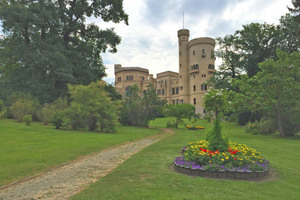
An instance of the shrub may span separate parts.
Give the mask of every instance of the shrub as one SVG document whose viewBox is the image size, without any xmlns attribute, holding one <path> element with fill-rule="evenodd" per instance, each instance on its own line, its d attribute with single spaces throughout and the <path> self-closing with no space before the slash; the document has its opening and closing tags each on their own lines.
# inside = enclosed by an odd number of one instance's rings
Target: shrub
<svg viewBox="0 0 300 200">
<path fill-rule="evenodd" d="M 32 100 L 24 99 L 20 98 L 22 99 L 19 99 L 12 104 L 9 109 L 15 119 L 19 122 L 21 122 L 22 121 L 24 116 L 27 115 L 31 115 L 35 112 L 36 108 L 35 109 L 34 102 Z"/>
<path fill-rule="evenodd" d="M 255 134 L 255 135 L 260 133 L 258 125 L 258 122 L 256 121 L 252 123 L 250 122 L 248 122 L 245 127 L 246 127 L 246 133 L 250 133 Z"/>
<path fill-rule="evenodd" d="M 27 126 L 30 125 L 31 121 L 32 123 L 32 115 L 25 115 L 23 118 L 23 120 L 26 124 Z"/>
<path fill-rule="evenodd" d="M 218 115 L 215 121 L 214 120 L 214 125 L 213 129 L 209 132 L 207 136 L 207 140 L 209 143 L 209 144 L 208 148 L 213 151 L 219 150 L 220 151 L 226 151 L 228 148 L 228 138 L 226 138 L 222 137 L 221 133 L 221 129 L 220 118 Z"/>
<path fill-rule="evenodd" d="M 277 129 L 276 124 L 277 123 L 273 121 L 275 120 L 269 119 L 262 119 L 259 124 L 258 126 L 259 130 L 260 133 L 263 134 L 270 134 L 274 133 Z"/>
<path fill-rule="evenodd" d="M 0 98 L 0 118 L 1 118 L 5 115 L 6 111 L 6 108 L 2 100 Z"/>
<path fill-rule="evenodd" d="M 63 120 L 64 116 L 62 112 L 56 112 L 52 117 L 50 121 L 50 123 L 52 123 L 56 128 L 57 129 L 58 129 L 62 126 L 63 122 Z"/>
</svg>

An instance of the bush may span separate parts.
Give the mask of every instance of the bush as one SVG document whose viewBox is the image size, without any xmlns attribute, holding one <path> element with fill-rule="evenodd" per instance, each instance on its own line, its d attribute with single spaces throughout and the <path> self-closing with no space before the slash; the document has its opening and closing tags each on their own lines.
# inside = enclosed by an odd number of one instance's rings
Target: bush
<svg viewBox="0 0 300 200">
<path fill-rule="evenodd" d="M 57 129 L 58 129 L 62 126 L 63 122 L 63 118 L 64 116 L 62 112 L 57 112 L 52 116 L 52 120 L 51 118 L 50 123 L 54 125 L 56 128 Z"/>
<path fill-rule="evenodd" d="M 222 151 L 226 151 L 228 148 L 228 138 L 226 138 L 222 137 L 221 133 L 221 129 L 220 118 L 218 115 L 214 122 L 214 126 L 212 131 L 209 132 L 207 136 L 207 140 L 209 144 L 208 148 L 213 151 L 214 151 L 218 150 L 222 152 Z"/>
<path fill-rule="evenodd" d="M 176 125 L 174 121 L 170 120 L 168 120 L 166 126 L 169 128 L 176 128 Z"/>
<path fill-rule="evenodd" d="M 263 134 L 271 134 L 275 132 L 277 130 L 276 123 L 274 120 L 270 119 L 262 119 L 259 124 L 258 126 L 259 130 L 260 133 Z"/>
<path fill-rule="evenodd" d="M 0 98 L 0 118 L 1 118 L 5 115 L 6 111 L 6 108 L 2 100 Z"/>
<path fill-rule="evenodd" d="M 34 102 L 31 100 L 20 98 L 22 99 L 19 99 L 12 104 L 9 109 L 14 118 L 19 122 L 21 122 L 22 121 L 24 116 L 27 115 L 31 115 L 35 113 L 36 109 L 34 105 Z"/>
<path fill-rule="evenodd" d="M 258 125 L 258 122 L 256 121 L 252 123 L 250 122 L 248 122 L 245 127 L 246 127 L 246 133 L 251 133 L 255 135 L 260 133 Z"/>
<path fill-rule="evenodd" d="M 31 121 L 32 123 L 32 115 L 25 115 L 23 118 L 23 120 L 26 124 L 27 126 L 30 125 Z"/>
</svg>

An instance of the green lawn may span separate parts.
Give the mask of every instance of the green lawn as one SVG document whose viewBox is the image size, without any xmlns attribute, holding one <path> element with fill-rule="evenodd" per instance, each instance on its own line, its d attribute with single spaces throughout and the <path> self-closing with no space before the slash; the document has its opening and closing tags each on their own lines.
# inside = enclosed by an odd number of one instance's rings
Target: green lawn
<svg viewBox="0 0 300 200">
<path fill-rule="evenodd" d="M 0 186 L 2 186 L 12 182 L 37 173 L 68 162 L 75 159 L 80 156 L 100 151 L 105 148 L 120 144 L 125 142 L 134 140 L 149 136 L 160 132 L 160 130 L 120 126 L 117 128 L 119 133 L 107 133 L 91 132 L 82 130 L 78 131 L 70 130 L 57 130 L 50 126 L 44 126 L 40 123 L 34 123 L 27 127 L 24 123 L 18 123 L 12 120 L 0 120 Z"/>
<path fill-rule="evenodd" d="M 204 125 L 208 129 L 193 131 L 182 128 L 177 129 L 175 134 L 158 142 L 132 157 L 114 171 L 90 186 L 90 187 L 72 198 L 73 200 L 82 199 L 87 200 L 98 199 L 112 200 L 121 199 L 132 200 L 153 199 L 170 200 L 176 199 L 180 200 L 209 199 L 293 199 L 300 199 L 300 137 L 296 136 L 289 138 L 280 138 L 277 134 L 267 136 L 246 134 L 244 128 L 238 126 L 227 122 L 222 123 L 224 135 L 230 137 L 230 140 L 242 143 L 254 148 L 261 152 L 265 158 L 269 160 L 275 172 L 271 179 L 260 182 L 256 182 L 225 180 L 208 179 L 200 177 L 193 177 L 180 174 L 173 172 L 169 168 L 175 156 L 179 156 L 180 148 L 185 145 L 188 141 L 192 141 L 205 139 L 210 124 L 203 120 L 196 125 Z M 151 123 L 152 126 L 165 126 L 166 119 L 159 119 Z"/>
</svg>

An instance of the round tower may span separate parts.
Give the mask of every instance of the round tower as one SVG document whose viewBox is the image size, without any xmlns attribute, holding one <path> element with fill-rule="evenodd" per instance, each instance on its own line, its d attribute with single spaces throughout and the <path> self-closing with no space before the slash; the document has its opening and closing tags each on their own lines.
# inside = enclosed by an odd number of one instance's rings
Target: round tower
<svg viewBox="0 0 300 200">
<path fill-rule="evenodd" d="M 178 31 L 178 35 L 179 55 L 179 98 L 181 102 L 185 103 L 189 103 L 189 87 L 188 62 L 188 50 L 189 34 L 189 30 L 185 29 L 182 29 Z"/>
<path fill-rule="evenodd" d="M 190 98 L 190 102 L 188 103 L 195 105 L 196 109 L 196 113 L 204 113 L 203 102 L 203 97 L 207 90 L 208 89 L 206 83 L 209 78 L 215 71 L 214 65 L 215 61 L 214 53 L 215 41 L 214 39 L 206 37 L 200 37 L 202 38 L 197 38 L 189 41 L 187 49 L 188 49 L 188 57 L 189 67 L 188 65 L 189 73 L 189 84 L 190 92 L 189 90 Z"/>
</svg>

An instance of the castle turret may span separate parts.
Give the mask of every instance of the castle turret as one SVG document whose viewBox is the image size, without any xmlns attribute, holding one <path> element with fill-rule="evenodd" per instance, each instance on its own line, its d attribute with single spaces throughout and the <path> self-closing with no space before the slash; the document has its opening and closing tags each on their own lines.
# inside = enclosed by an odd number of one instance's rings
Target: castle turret
<svg viewBox="0 0 300 200">
<path fill-rule="evenodd" d="M 189 103 L 189 85 L 188 64 L 189 66 L 188 59 L 188 50 L 189 34 L 189 30 L 185 29 L 182 29 L 178 31 L 179 58 L 179 90 L 180 88 L 179 94 L 179 98 L 181 102 L 185 103 Z"/>
</svg>

